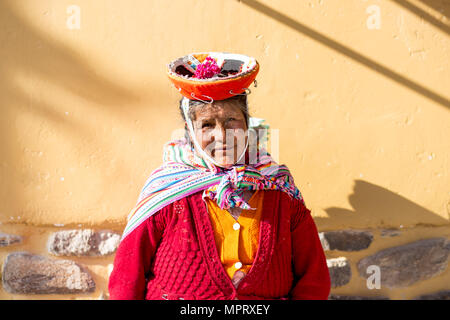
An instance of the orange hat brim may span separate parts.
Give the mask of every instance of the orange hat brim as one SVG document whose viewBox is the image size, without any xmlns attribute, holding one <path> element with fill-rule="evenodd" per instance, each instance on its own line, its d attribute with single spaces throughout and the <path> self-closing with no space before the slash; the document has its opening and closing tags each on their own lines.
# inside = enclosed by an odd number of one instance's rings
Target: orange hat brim
<svg viewBox="0 0 450 320">
<path fill-rule="evenodd" d="M 255 65 L 251 70 L 233 77 L 224 79 L 215 79 L 210 81 L 198 80 L 194 78 L 187 78 L 177 75 L 176 73 L 169 69 L 167 74 L 170 80 L 177 90 L 184 96 L 189 99 L 199 99 L 208 101 L 210 98 L 214 100 L 223 100 L 245 91 L 253 82 L 255 80 L 260 68 L 257 60 Z"/>
</svg>

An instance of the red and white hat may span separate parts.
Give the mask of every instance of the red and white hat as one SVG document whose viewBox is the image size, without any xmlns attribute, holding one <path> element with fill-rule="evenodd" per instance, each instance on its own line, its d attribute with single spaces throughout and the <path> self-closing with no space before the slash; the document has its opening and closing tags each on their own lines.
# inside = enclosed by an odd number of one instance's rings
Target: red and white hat
<svg viewBox="0 0 450 320">
<path fill-rule="evenodd" d="M 189 99 L 194 99 L 211 102 L 215 100 L 223 100 L 238 94 L 245 92 L 250 91 L 249 87 L 253 82 L 256 88 L 256 77 L 259 71 L 259 64 L 255 58 L 240 54 L 221 52 L 201 52 L 199 53 L 192 53 L 176 59 L 167 65 L 167 73 L 170 80 L 178 91 L 184 96 Z"/>
</svg>

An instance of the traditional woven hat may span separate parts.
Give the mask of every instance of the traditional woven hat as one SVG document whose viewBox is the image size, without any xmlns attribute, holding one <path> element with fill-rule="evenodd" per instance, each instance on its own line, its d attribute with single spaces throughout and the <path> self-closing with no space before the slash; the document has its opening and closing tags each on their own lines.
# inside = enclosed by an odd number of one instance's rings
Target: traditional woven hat
<svg viewBox="0 0 450 320">
<path fill-rule="evenodd" d="M 249 87 L 253 81 L 256 87 L 256 77 L 259 71 L 259 65 L 255 58 L 244 55 L 224 52 L 201 52 L 199 53 L 192 53 L 176 59 L 167 65 L 168 68 L 167 73 L 169 78 L 177 90 L 184 96 L 189 99 L 194 99 L 206 101 L 223 100 L 238 94 L 245 92 L 250 91 Z"/>
</svg>

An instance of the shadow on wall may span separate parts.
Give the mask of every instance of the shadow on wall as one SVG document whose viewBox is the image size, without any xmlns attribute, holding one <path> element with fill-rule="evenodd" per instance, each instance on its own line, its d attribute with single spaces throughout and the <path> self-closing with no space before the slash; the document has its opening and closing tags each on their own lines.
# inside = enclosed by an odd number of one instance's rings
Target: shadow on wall
<svg viewBox="0 0 450 320">
<path fill-rule="evenodd" d="M 392 1 L 408 10 L 416 15 L 421 18 L 422 18 L 432 25 L 438 28 L 442 31 L 449 35 L 450 35 L 450 26 L 436 19 L 431 15 L 412 3 L 402 0 L 390 0 Z M 450 18 L 450 2 L 447 0 L 420 0 L 422 3 L 445 16 L 445 17 Z"/>
<path fill-rule="evenodd" d="M 443 225 L 450 224 L 448 220 L 397 194 L 386 189 L 361 180 L 356 180 L 354 191 L 350 198 L 354 211 L 333 207 L 325 209 L 329 218 L 314 217 L 320 229 L 328 229 L 332 226 L 341 225 L 356 228 L 378 227 L 378 226 L 395 228 L 412 226 L 420 224 L 433 225 Z M 301 34 L 314 40 L 393 81 L 445 107 L 450 108 L 450 99 L 443 94 L 433 91 L 422 85 L 394 71 L 369 57 L 363 55 L 298 21 L 267 5 L 255 0 L 236 0 L 268 17 L 279 22 Z M 415 14 L 446 34 L 450 34 L 450 27 L 411 3 L 399 0 L 391 0 L 399 5 Z M 446 16 L 450 17 L 450 2 L 443 0 L 421 0 L 424 4 Z M 450 214 L 448 207 L 446 214 Z"/>
<path fill-rule="evenodd" d="M 423 3 L 427 6 L 434 9 L 436 11 L 438 11 L 450 19 L 450 2 L 447 0 L 421 0 L 419 1 Z"/>
<path fill-rule="evenodd" d="M 360 228 L 364 229 L 369 227 L 394 228 L 412 227 L 418 225 L 431 225 L 435 226 L 448 225 L 450 220 L 444 218 L 433 212 L 387 189 L 362 180 L 356 180 L 353 192 L 348 198 L 354 210 L 332 207 L 324 209 L 329 218 L 314 217 L 320 229 L 332 229 L 337 225 L 344 225 L 350 228 Z"/>
<path fill-rule="evenodd" d="M 377 62 L 324 35 L 280 12 L 255 0 L 236 0 L 271 18 L 324 45 L 376 72 L 410 89 L 423 96 L 428 98 L 445 107 L 450 108 L 450 100 L 445 96 L 433 91 L 418 83 L 413 81 Z M 423 18 L 429 21 L 433 21 L 435 25 L 439 25 L 441 30 L 448 33 L 448 27 L 436 20 L 430 15 L 426 15 L 422 10 L 415 10 L 414 13 L 419 14 Z M 433 3 L 440 11 L 444 11 L 446 16 L 448 17 L 450 9 L 448 5 L 441 5 L 436 1 L 426 1 L 422 1 L 428 3 Z M 412 9 L 409 5 L 408 9 Z M 398 3 L 403 2 L 399 0 Z"/>
<path fill-rule="evenodd" d="M 122 86 L 108 78 L 102 77 L 93 66 L 70 47 L 51 38 L 35 28 L 24 19 L 15 8 L 12 1 L 0 1 L 0 16 L 2 23 L 2 38 L 7 38 L 0 52 L 2 76 L 0 80 L 0 88 L 22 104 L 27 105 L 31 103 L 27 94 L 14 81 L 20 75 L 29 75 L 39 77 L 40 81 L 50 82 L 77 96 L 98 106 L 107 106 L 110 111 L 117 112 L 126 112 L 122 105 L 132 103 L 138 100 L 138 96 Z M 33 101 L 33 111 L 52 117 L 55 120 L 64 121 L 64 117 L 60 114 L 51 111 L 50 106 L 40 101 Z"/>
<path fill-rule="evenodd" d="M 65 116 L 63 106 L 55 105 L 51 100 L 52 92 L 40 94 L 35 96 L 24 88 L 24 80 L 28 85 L 39 84 L 49 84 L 57 90 L 84 100 L 93 108 L 92 113 L 104 110 L 116 117 L 131 111 L 125 107 L 140 101 L 140 97 L 130 89 L 100 74 L 96 68 L 71 47 L 42 32 L 32 25 L 21 14 L 16 1 L 1 0 L 0 5 L 0 38 L 2 47 L 0 51 L 0 105 L 1 109 L 0 124 L 0 177 L 3 182 L 0 189 L 0 196 L 2 203 L 3 214 L 15 212 L 14 204 L 26 201 L 18 184 L 21 177 L 30 175 L 25 168 L 18 167 L 23 161 L 23 142 L 18 140 L 24 135 L 18 131 L 27 129 L 18 127 L 16 123 L 18 115 L 26 114 L 35 121 L 43 124 L 39 136 L 46 131 L 47 124 L 56 127 L 59 134 L 64 135 L 68 144 L 75 144 L 74 149 L 82 149 L 87 139 L 93 144 L 92 148 L 99 147 L 111 147 L 112 141 L 100 141 L 95 128 L 89 127 L 82 121 L 77 121 L 72 117 Z"/>
</svg>

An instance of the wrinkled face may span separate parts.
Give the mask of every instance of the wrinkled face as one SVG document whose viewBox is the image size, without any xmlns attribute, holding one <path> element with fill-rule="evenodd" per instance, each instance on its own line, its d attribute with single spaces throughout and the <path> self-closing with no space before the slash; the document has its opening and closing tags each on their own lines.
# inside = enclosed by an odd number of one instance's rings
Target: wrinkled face
<svg viewBox="0 0 450 320">
<path fill-rule="evenodd" d="M 245 149 L 246 141 L 246 132 L 247 128 L 244 114 L 234 102 L 225 102 L 217 101 L 212 104 L 208 104 L 195 109 L 195 120 L 193 120 L 193 125 L 196 138 L 203 150 L 219 164 L 225 167 L 231 166 L 237 162 L 239 157 Z"/>
</svg>

